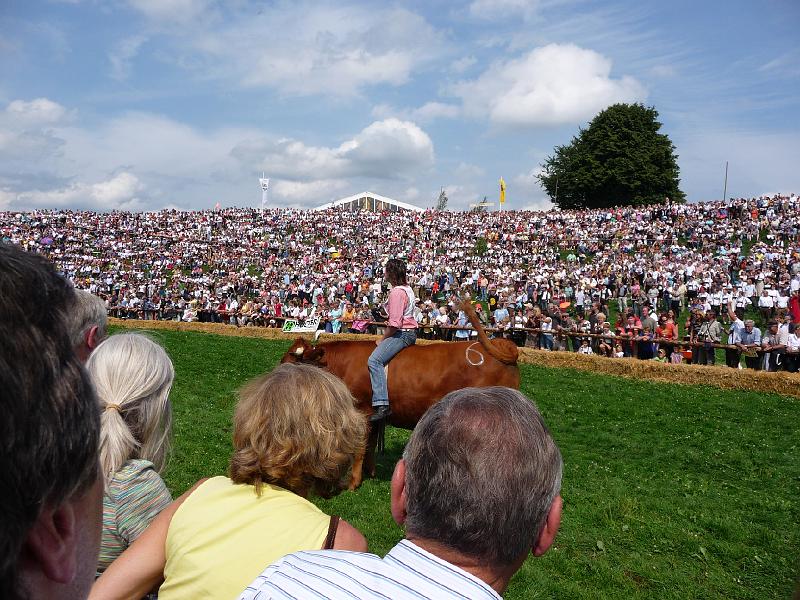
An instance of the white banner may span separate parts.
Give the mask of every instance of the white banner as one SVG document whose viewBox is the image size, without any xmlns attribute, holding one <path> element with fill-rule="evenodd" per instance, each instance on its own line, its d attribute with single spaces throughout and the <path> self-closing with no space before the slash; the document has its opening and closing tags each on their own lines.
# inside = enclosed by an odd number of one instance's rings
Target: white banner
<svg viewBox="0 0 800 600">
<path fill-rule="evenodd" d="M 314 333 L 318 328 L 322 317 L 316 316 L 300 321 L 293 319 L 287 319 L 284 323 L 282 330 L 285 333 Z"/>
</svg>

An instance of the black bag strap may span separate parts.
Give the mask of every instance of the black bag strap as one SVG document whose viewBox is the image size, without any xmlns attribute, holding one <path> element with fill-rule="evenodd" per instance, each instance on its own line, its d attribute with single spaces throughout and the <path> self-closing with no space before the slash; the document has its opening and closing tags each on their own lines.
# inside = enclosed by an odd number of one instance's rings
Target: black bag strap
<svg viewBox="0 0 800 600">
<path fill-rule="evenodd" d="M 324 550 L 332 549 L 334 544 L 336 533 L 340 519 L 340 517 L 335 515 L 331 515 L 330 520 L 328 531 L 323 547 Z"/>
</svg>

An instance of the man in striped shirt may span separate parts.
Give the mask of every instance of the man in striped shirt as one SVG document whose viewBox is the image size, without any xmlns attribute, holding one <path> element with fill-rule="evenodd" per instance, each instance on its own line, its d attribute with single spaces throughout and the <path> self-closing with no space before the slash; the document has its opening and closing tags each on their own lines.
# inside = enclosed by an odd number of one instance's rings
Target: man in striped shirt
<svg viewBox="0 0 800 600">
<path fill-rule="evenodd" d="M 391 507 L 394 520 L 405 527 L 405 537 L 382 559 L 372 554 L 336 551 L 297 552 L 286 556 L 267 568 L 240 596 L 240 600 L 349 598 L 354 599 L 498 599 L 529 554 L 540 557 L 551 547 L 560 523 L 562 502 L 560 495 L 562 464 L 560 452 L 535 406 L 520 391 L 499 387 L 462 389 L 451 393 L 429 409 L 415 429 L 393 475 L 391 486 Z"/>
</svg>

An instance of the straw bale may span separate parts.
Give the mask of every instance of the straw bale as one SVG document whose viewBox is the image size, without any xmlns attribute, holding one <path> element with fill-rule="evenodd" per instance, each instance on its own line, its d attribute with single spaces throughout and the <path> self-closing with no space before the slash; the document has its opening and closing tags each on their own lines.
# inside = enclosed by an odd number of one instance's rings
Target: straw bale
<svg viewBox="0 0 800 600">
<path fill-rule="evenodd" d="M 520 347 L 520 363 L 537 365 L 550 368 L 565 368 L 604 374 L 632 379 L 644 379 L 652 381 L 685 385 L 707 385 L 723 389 L 744 390 L 778 394 L 784 396 L 800 398 L 800 373 L 795 374 L 784 372 L 770 373 L 745 369 L 733 369 L 723 366 L 712 366 L 660 363 L 629 358 L 615 359 L 572 352 L 553 352 Z M 290 341 L 298 337 L 313 340 L 314 333 L 297 333 L 285 334 L 281 330 L 258 327 L 239 327 L 216 323 L 191 323 L 167 321 L 122 320 L 111 318 L 109 323 L 125 328 L 199 332 L 226 336 L 243 337 Z M 330 334 L 322 333 L 318 341 L 345 340 L 377 340 L 377 336 L 361 334 Z M 417 344 L 448 343 L 418 339 Z"/>
<path fill-rule="evenodd" d="M 707 385 L 724 389 L 759 391 L 800 398 L 800 374 L 784 372 L 773 373 L 746 369 L 732 369 L 726 366 L 715 366 L 662 363 L 632 358 L 613 359 L 592 355 L 584 355 L 573 352 L 551 352 L 526 348 L 520 348 L 520 362 L 552 368 L 565 368 L 588 371 L 633 379 L 646 379 L 652 381 L 685 385 Z"/>
</svg>

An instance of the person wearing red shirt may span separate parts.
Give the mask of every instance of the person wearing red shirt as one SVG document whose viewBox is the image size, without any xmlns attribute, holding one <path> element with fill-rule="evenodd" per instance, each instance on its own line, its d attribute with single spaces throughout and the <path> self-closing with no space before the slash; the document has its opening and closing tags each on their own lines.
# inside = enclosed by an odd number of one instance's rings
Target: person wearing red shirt
<svg viewBox="0 0 800 600">
<path fill-rule="evenodd" d="M 659 318 L 659 322 L 655 332 L 655 338 L 670 340 L 677 340 L 678 336 L 677 330 L 674 324 L 669 321 L 666 315 L 661 315 Z M 659 348 L 665 350 L 667 358 L 671 358 L 672 353 L 674 350 L 674 345 L 666 342 L 661 342 Z"/>
</svg>

